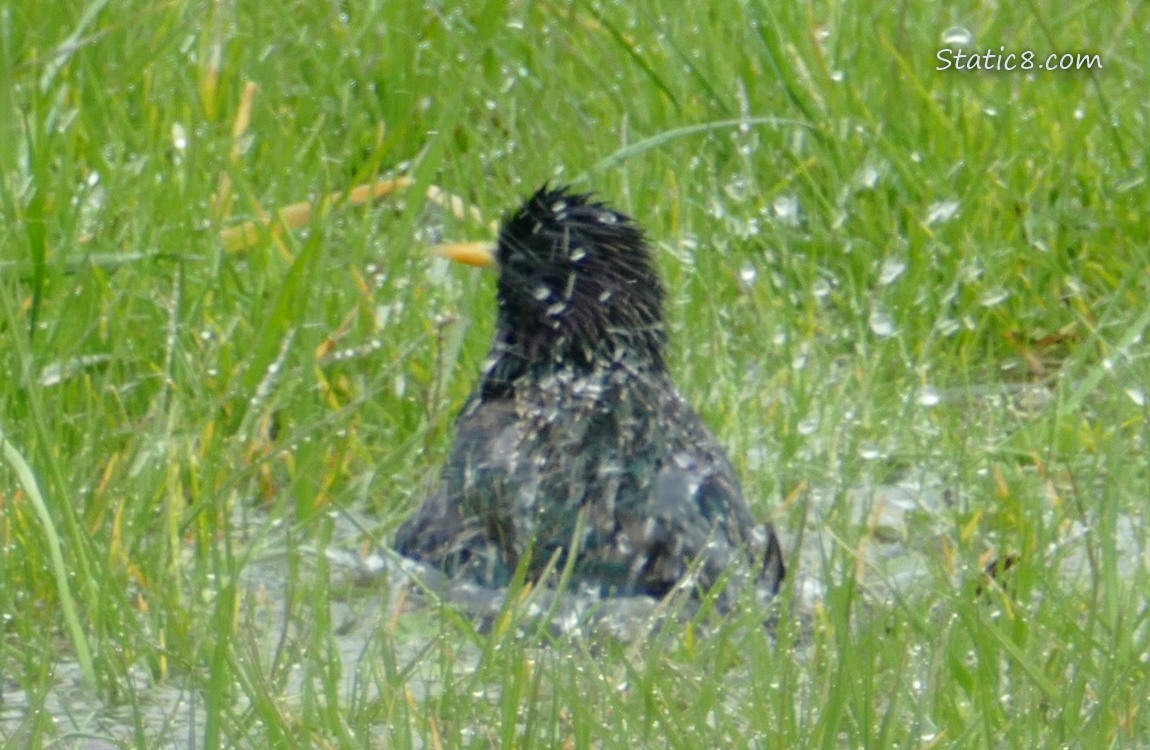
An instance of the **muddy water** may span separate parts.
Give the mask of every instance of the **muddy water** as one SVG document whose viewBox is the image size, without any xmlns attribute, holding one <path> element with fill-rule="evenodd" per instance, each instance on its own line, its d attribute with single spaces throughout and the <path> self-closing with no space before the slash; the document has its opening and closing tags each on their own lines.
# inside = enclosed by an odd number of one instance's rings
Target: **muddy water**
<svg viewBox="0 0 1150 750">
<path fill-rule="evenodd" d="M 812 489 L 808 494 L 805 530 L 784 529 L 784 547 L 791 550 L 801 536 L 798 564 L 791 567 L 796 612 L 801 617 L 821 603 L 833 572 L 824 565 L 845 541 L 829 530 L 846 524 L 865 530 L 851 553 L 857 561 L 854 573 L 864 595 L 872 602 L 889 602 L 940 585 L 939 545 L 945 544 L 946 511 L 957 499 L 943 481 L 927 476 L 910 482 L 843 489 Z M 313 562 L 323 553 L 332 579 L 329 611 L 337 652 L 340 669 L 341 695 L 348 696 L 382 682 L 364 678 L 364 663 L 365 655 L 389 647 L 400 664 L 418 664 L 420 652 L 435 638 L 434 628 L 405 628 L 401 638 L 392 638 L 397 622 L 414 617 L 432 626 L 436 616 L 424 587 L 443 592 L 453 607 L 488 622 L 501 609 L 503 593 L 453 585 L 386 552 L 356 553 L 364 525 L 339 517 L 330 550 L 299 550 Z M 25 747 L 44 734 L 55 738 L 48 747 L 99 750 L 124 747 L 195 748 L 203 746 L 205 713 L 202 697 L 172 680 L 159 685 L 143 669 L 130 676 L 132 699 L 113 706 L 101 701 L 87 685 L 77 664 L 64 660 L 56 664 L 49 692 L 37 710 L 11 679 L 5 679 L 0 707 L 0 742 L 5 747 Z M 246 591 L 239 616 L 241 632 L 267 666 L 275 662 L 292 665 L 278 694 L 287 704 L 299 704 L 306 690 L 310 624 L 288 614 L 285 603 L 307 585 L 291 590 L 285 546 L 263 535 L 268 553 L 254 558 L 242 575 Z M 643 597 L 601 601 L 591 592 L 577 590 L 557 601 L 541 588 L 525 603 L 529 617 L 549 618 L 549 630 L 591 633 L 626 640 L 639 640 L 668 615 L 668 605 Z M 1132 569 L 1150 567 L 1146 530 L 1138 519 L 1120 516 L 1114 529 L 1120 558 Z M 1073 581 L 1090 575 L 1084 526 L 1068 524 L 1057 551 L 1061 573 Z M 406 676 L 403 684 L 415 699 L 436 692 L 435 675 L 429 671 Z M 971 579 L 971 571 L 952 571 L 955 583 Z M 467 649 L 460 649 L 457 669 L 466 668 Z"/>
</svg>

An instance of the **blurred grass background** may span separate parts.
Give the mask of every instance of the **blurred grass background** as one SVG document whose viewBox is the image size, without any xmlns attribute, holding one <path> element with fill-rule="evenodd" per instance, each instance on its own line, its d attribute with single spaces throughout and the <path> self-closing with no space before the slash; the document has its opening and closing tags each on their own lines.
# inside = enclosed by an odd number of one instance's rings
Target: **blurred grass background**
<svg viewBox="0 0 1150 750">
<path fill-rule="evenodd" d="M 0 735 L 14 746 L 69 746 L 80 735 L 126 746 L 420 746 L 1122 747 L 1147 744 L 1147 542 L 1150 267 L 1146 147 L 1150 12 L 1142 2 L 844 4 L 539 2 L 135 2 L 34 0 L 0 5 L 0 413 L 5 459 L 0 472 L 0 672 L 6 707 Z M 657 647 L 539 648 L 506 630 L 484 637 L 451 613 L 385 614 L 361 624 L 349 659 L 332 602 L 383 598 L 379 591 L 344 591 L 324 557 L 344 516 L 368 519 L 360 543 L 381 542 L 432 486 L 459 408 L 485 354 L 493 317 L 492 279 L 428 257 L 435 241 L 491 238 L 490 222 L 545 180 L 594 190 L 648 227 L 670 291 L 673 371 L 730 451 L 759 512 L 783 530 L 796 576 L 822 587 L 814 599 L 787 588 L 777 642 L 743 623 L 696 640 L 693 628 L 661 634 Z M 960 25 L 979 51 L 1097 54 L 1100 70 L 1018 72 L 936 71 L 945 32 Z M 867 550 L 893 537 L 916 555 L 926 582 L 888 597 L 866 582 Z M 308 225 L 228 249 L 220 233 L 304 199 L 318 206 Z M 883 526 L 871 489 L 922 476 L 945 498 Z M 350 206 L 324 196 L 400 174 L 416 184 L 368 206 Z M 161 688 L 182 696 L 189 721 L 175 729 L 148 707 Z M 460 197 L 484 218 L 457 217 L 424 197 L 433 185 Z M 1008 584 L 982 580 L 986 564 L 1011 557 Z M 253 584 L 252 565 L 275 558 L 274 586 Z M 269 597 L 278 601 L 271 625 L 257 617 Z"/>
</svg>

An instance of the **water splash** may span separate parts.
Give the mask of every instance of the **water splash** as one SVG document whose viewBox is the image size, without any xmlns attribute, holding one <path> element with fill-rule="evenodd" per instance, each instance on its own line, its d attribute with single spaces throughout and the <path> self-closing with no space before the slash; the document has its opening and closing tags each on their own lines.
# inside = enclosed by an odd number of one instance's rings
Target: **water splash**
<svg viewBox="0 0 1150 750">
<path fill-rule="evenodd" d="M 942 44 L 949 47 L 971 47 L 974 43 L 974 34 L 968 29 L 959 25 L 955 25 L 950 27 L 943 31 L 941 38 Z"/>
<path fill-rule="evenodd" d="M 999 286 L 995 286 L 984 291 L 979 298 L 979 304 L 985 307 L 994 307 L 1003 302 L 1010 297 L 1010 292 L 1005 287 Z"/>
<path fill-rule="evenodd" d="M 919 389 L 917 401 L 922 407 L 930 408 L 939 404 L 942 399 L 941 392 L 933 386 L 925 385 Z"/>
<path fill-rule="evenodd" d="M 905 260 L 900 258 L 889 257 L 884 262 L 880 270 L 879 283 L 882 286 L 887 286 L 903 275 L 907 268 L 907 264 Z"/>
<path fill-rule="evenodd" d="M 868 325 L 873 334 L 881 338 L 886 338 L 892 336 L 896 333 L 896 327 L 893 321 L 888 314 L 880 310 L 873 310 L 868 319 Z"/>
<path fill-rule="evenodd" d="M 951 200 L 934 202 L 929 206 L 925 222 L 927 226 L 946 223 L 952 219 L 958 212 L 961 204 L 957 201 Z"/>
</svg>

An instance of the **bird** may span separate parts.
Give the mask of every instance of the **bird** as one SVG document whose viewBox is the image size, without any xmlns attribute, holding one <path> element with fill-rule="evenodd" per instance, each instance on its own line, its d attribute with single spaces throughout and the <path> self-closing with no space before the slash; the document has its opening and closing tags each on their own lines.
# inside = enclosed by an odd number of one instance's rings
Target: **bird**
<svg viewBox="0 0 1150 750">
<path fill-rule="evenodd" d="M 456 260 L 497 270 L 497 313 L 493 341 L 477 382 L 456 418 L 453 442 L 437 487 L 397 531 L 393 546 L 399 553 L 457 579 L 488 587 L 507 586 L 521 570 L 533 582 L 547 571 L 570 569 L 572 579 L 606 597 L 645 596 L 661 599 L 678 590 L 698 600 L 716 590 L 720 609 L 730 611 L 748 586 L 764 604 L 776 595 L 787 572 L 774 526 L 754 520 L 729 457 L 713 433 L 678 390 L 668 369 L 663 287 L 646 234 L 631 217 L 601 202 L 595 195 L 545 183 L 504 219 L 495 245 L 464 244 L 443 254 Z"/>
</svg>

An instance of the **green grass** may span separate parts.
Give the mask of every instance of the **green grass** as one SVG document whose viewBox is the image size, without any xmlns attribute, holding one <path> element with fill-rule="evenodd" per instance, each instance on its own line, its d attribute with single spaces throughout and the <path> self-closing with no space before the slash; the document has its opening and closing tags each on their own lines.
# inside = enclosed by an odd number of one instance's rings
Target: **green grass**
<svg viewBox="0 0 1150 750">
<path fill-rule="evenodd" d="M 1150 287 L 1146 6 L 1133 0 L 1038 3 L 703 3 L 523 2 L 450 6 L 415 3 L 32 2 L 0 4 L 0 431 L 6 440 L 0 465 L 0 739 L 14 747 L 69 747 L 89 735 L 124 746 L 331 747 L 1129 747 L 1150 745 L 1148 577 Z M 774 517 L 794 561 L 774 641 L 748 617 L 717 627 L 672 626 L 650 642 L 540 645 L 511 628 L 480 636 L 466 619 L 435 607 L 395 614 L 384 581 L 357 587 L 324 554 L 387 536 L 431 487 L 458 409 L 484 356 L 492 321 L 492 279 L 428 259 L 428 242 L 491 237 L 485 223 L 458 219 L 421 197 L 435 184 L 495 218 L 546 179 L 594 189 L 649 228 L 669 290 L 673 367 L 681 386 L 729 448 L 760 515 Z M 218 233 L 273 209 L 400 173 L 418 186 L 372 206 L 329 206 L 303 228 L 227 253 Z M 978 49 L 1099 54 L 1101 71 L 982 73 L 934 70 L 943 30 L 958 23 L 974 32 Z M 915 506 L 882 521 L 890 486 L 918 482 Z M 248 129 L 236 141 L 232 126 L 247 84 L 258 84 Z M 988 560 L 1016 558 L 997 583 L 982 578 Z"/>
</svg>

